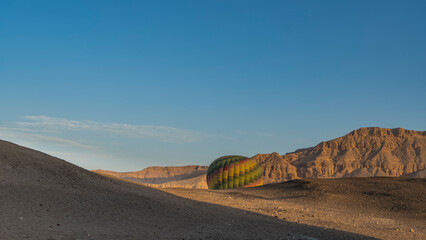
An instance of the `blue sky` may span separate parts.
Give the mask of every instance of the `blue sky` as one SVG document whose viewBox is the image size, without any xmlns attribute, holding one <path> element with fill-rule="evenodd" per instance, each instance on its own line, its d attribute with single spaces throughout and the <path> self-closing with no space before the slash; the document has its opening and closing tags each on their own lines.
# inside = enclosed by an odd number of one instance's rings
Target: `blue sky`
<svg viewBox="0 0 426 240">
<path fill-rule="evenodd" d="M 88 169 L 100 168 L 121 171 L 137 170 L 150 166 L 208 164 L 220 155 L 235 154 L 250 156 L 259 153 L 278 152 L 282 154 L 338 137 L 360 127 L 375 126 L 390 128 L 399 127 L 416 130 L 426 130 L 426 1 L 53 1 L 0 1 L 0 138 L 49 153 Z"/>
</svg>

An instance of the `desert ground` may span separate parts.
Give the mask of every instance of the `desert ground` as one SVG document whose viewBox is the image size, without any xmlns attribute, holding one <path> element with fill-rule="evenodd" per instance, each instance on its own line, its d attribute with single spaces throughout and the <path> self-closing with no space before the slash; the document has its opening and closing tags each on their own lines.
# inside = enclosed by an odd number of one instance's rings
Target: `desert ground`
<svg viewBox="0 0 426 240">
<path fill-rule="evenodd" d="M 362 235 L 332 229 L 306 225 L 234 208 L 178 197 L 162 191 L 102 177 L 97 178 L 93 175 L 93 179 L 86 179 L 88 185 L 70 184 L 70 187 L 62 185 L 55 186 L 42 184 L 30 186 L 5 184 L 1 184 L 1 218 L 0 239 L 154 239 L 307 239 L 373 239 Z"/>
<path fill-rule="evenodd" d="M 225 190 L 181 189 L 164 189 L 164 191 L 186 198 L 244 210 L 249 214 L 259 213 L 266 216 L 270 216 L 283 221 L 320 227 L 324 229 L 332 229 L 355 233 L 380 239 L 426 239 L 426 179 L 384 178 L 355 178 L 333 179 L 314 179 L 296 180 L 278 184 L 272 184 L 254 188 L 245 188 Z"/>
</svg>

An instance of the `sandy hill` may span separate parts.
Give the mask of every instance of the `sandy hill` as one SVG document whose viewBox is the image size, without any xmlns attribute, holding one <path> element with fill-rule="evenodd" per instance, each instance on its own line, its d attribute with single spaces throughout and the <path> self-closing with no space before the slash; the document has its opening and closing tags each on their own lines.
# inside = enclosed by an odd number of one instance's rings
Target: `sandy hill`
<svg viewBox="0 0 426 240">
<path fill-rule="evenodd" d="M 92 171 L 102 175 L 109 176 L 132 181 L 145 184 L 150 186 L 161 187 L 170 187 L 193 188 L 207 188 L 205 176 L 208 167 L 192 165 L 190 166 L 168 167 L 149 167 L 144 169 L 140 171 L 128 172 L 117 172 L 98 169 Z"/>
<path fill-rule="evenodd" d="M 0 239 L 107 239 L 223 239 L 227 238 L 238 239 L 372 239 L 364 236 L 347 232 L 294 223 L 237 209 L 185 199 L 162 191 L 102 176 L 86 170 L 49 155 L 4 141 L 0 141 Z"/>
<path fill-rule="evenodd" d="M 330 177 L 336 178 L 343 177 L 357 177 L 390 176 L 396 177 L 403 176 L 420 177 L 424 176 L 424 170 L 426 167 L 426 132 L 406 130 L 401 128 L 391 129 L 373 127 L 371 128 L 361 128 L 343 136 L 330 141 L 323 142 L 314 147 L 298 150 L 295 152 L 284 155 L 279 155 L 278 153 L 266 154 L 259 154 L 253 157 L 263 168 L 266 182 L 280 182 L 293 179 L 302 178 L 307 178 Z"/>
</svg>

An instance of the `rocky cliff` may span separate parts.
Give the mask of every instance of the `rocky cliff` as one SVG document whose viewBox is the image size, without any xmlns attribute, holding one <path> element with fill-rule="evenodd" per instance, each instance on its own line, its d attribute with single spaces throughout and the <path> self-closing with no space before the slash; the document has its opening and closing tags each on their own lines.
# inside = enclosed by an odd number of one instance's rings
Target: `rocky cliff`
<svg viewBox="0 0 426 240">
<path fill-rule="evenodd" d="M 424 170 L 426 167 L 426 132 L 406 130 L 401 128 L 391 129 L 372 127 L 374 128 L 361 128 L 350 133 L 342 137 L 329 141 L 323 142 L 312 148 L 301 149 L 285 155 L 279 155 L 278 153 L 266 154 L 259 154 L 253 157 L 263 168 L 266 183 L 283 181 L 300 178 L 307 178 L 330 177 L 336 178 L 343 177 L 357 177 L 390 176 L 396 177 L 403 176 L 409 176 L 419 177 L 424 176 Z"/>
</svg>

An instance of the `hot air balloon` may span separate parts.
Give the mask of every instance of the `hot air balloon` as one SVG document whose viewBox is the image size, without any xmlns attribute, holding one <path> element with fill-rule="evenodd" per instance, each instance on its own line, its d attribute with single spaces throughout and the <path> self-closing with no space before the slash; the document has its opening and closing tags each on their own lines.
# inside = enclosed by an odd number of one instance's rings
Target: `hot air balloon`
<svg viewBox="0 0 426 240">
<path fill-rule="evenodd" d="M 263 179 L 261 167 L 253 160 L 243 156 L 232 155 L 221 157 L 212 162 L 207 171 L 207 183 L 209 189 L 225 189 L 243 187 L 250 187 L 259 186 L 263 185 Z"/>
</svg>

